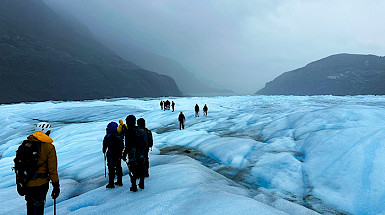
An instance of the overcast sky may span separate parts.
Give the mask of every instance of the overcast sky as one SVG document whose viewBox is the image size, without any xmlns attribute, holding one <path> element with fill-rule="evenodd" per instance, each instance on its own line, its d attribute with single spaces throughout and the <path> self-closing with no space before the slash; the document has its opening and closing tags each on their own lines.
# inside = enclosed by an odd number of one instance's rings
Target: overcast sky
<svg viewBox="0 0 385 215">
<path fill-rule="evenodd" d="M 337 1 L 327 0 L 45 0 L 49 4 L 71 11 L 72 15 L 88 26 L 94 34 L 103 31 L 103 35 L 109 34 L 111 39 L 122 40 L 129 37 L 139 47 L 157 54 L 171 58 L 182 64 L 186 69 L 199 77 L 203 77 L 229 89 L 243 93 L 253 93 L 262 88 L 266 82 L 270 81 L 284 72 L 304 66 L 308 63 L 333 54 L 344 53 L 385 55 L 385 0 L 341 0 Z"/>
</svg>

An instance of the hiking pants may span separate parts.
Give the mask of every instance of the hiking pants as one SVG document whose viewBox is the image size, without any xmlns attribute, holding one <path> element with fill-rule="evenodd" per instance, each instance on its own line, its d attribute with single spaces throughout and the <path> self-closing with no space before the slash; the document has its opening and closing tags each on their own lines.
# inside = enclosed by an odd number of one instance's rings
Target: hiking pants
<svg viewBox="0 0 385 215">
<path fill-rule="evenodd" d="M 141 184 L 144 184 L 144 180 L 146 169 L 144 161 L 138 163 L 137 162 L 133 163 L 130 163 L 129 169 L 130 171 L 129 176 L 130 174 L 131 185 L 132 187 L 136 187 L 136 180 L 139 179 L 140 179 Z"/>
<path fill-rule="evenodd" d="M 180 127 L 179 125 L 180 130 L 183 129 L 184 129 L 184 122 L 180 121 Z"/>
<path fill-rule="evenodd" d="M 147 150 L 145 154 L 145 177 L 149 177 L 149 150 Z"/>
<path fill-rule="evenodd" d="M 117 182 L 122 182 L 122 174 L 123 176 L 122 170 L 121 163 L 120 161 L 115 163 L 113 164 L 115 165 L 108 165 L 109 177 L 109 184 L 113 184 L 115 179 L 115 176 L 117 176 Z"/>
<path fill-rule="evenodd" d="M 49 182 L 45 184 L 40 186 L 31 187 L 27 187 L 26 192 L 25 199 L 27 202 L 27 215 L 43 215 L 44 213 L 44 208 L 46 197 L 49 187 Z"/>
</svg>

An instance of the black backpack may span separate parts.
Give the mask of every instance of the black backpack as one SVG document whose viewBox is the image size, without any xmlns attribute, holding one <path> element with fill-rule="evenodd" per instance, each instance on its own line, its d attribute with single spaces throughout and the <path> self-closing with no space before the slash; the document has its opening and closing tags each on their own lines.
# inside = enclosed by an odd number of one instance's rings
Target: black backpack
<svg viewBox="0 0 385 215">
<path fill-rule="evenodd" d="M 131 162 L 135 162 L 140 163 L 144 162 L 145 158 L 145 151 L 148 150 L 148 137 L 147 133 L 145 129 L 139 128 L 137 127 L 135 130 L 135 144 L 132 148 L 129 153 L 129 161 Z"/>
<path fill-rule="evenodd" d="M 136 140 L 137 148 L 138 148 L 144 151 L 144 150 L 148 149 L 149 145 L 148 134 L 146 129 L 141 128 L 137 128 L 136 133 Z"/>
<path fill-rule="evenodd" d="M 33 178 L 38 168 L 38 160 L 40 148 L 40 143 L 35 142 L 35 143 L 25 140 L 18 148 L 14 162 L 15 165 L 13 169 L 16 175 L 16 180 L 17 190 L 20 196 L 25 196 L 26 187 L 27 183 Z"/>
</svg>

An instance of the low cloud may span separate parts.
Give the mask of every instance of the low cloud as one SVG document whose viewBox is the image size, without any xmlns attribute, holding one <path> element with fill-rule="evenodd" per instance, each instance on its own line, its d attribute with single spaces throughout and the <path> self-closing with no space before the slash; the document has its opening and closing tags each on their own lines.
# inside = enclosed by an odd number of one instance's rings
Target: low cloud
<svg viewBox="0 0 385 215">
<path fill-rule="evenodd" d="M 141 48 L 173 59 L 181 63 L 185 68 L 201 77 L 211 80 L 229 89 L 245 93 L 252 93 L 263 87 L 265 83 L 284 72 L 304 66 L 308 63 L 332 54 L 343 53 L 372 54 L 384 55 L 385 45 L 383 38 L 385 34 L 385 29 L 382 22 L 385 18 L 385 2 L 378 0 L 369 1 L 359 0 L 320 1 L 310 0 L 272 0 L 258 1 L 215 0 L 211 1 L 201 0 L 190 1 L 168 0 L 107 0 L 47 0 L 46 3 L 55 8 L 66 11 L 89 27 L 92 33 L 101 38 L 129 43 Z"/>
</svg>

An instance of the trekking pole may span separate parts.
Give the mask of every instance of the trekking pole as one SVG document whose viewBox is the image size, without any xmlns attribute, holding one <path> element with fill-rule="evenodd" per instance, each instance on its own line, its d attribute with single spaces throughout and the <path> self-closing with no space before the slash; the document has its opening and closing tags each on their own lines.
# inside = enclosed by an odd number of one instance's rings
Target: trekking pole
<svg viewBox="0 0 385 215">
<path fill-rule="evenodd" d="M 56 215 L 56 199 L 54 199 L 54 215 Z"/>
<path fill-rule="evenodd" d="M 104 160 L 105 174 L 105 179 L 106 177 L 106 154 L 104 152 Z"/>
</svg>

